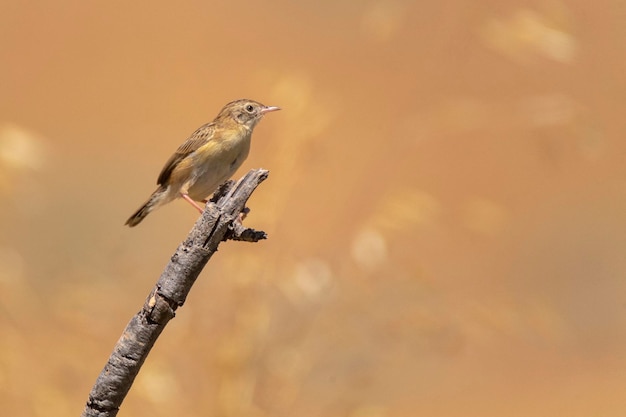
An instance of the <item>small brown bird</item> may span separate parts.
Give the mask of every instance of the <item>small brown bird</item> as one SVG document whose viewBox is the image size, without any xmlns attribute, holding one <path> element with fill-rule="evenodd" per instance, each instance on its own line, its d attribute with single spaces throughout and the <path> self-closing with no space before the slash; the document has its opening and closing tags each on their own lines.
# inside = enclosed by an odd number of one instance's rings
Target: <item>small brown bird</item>
<svg viewBox="0 0 626 417">
<path fill-rule="evenodd" d="M 267 106 L 252 100 L 240 99 L 225 105 L 213 122 L 203 125 L 192 134 L 176 151 L 169 159 L 163 168 L 157 180 L 158 187 L 149 198 L 126 222 L 129 227 L 133 227 L 140 223 L 151 211 L 179 197 L 186 200 L 202 213 L 203 209 L 196 201 L 203 202 L 224 182 L 232 176 L 248 156 L 253 129 L 266 113 L 281 110 L 277 107 Z"/>
</svg>

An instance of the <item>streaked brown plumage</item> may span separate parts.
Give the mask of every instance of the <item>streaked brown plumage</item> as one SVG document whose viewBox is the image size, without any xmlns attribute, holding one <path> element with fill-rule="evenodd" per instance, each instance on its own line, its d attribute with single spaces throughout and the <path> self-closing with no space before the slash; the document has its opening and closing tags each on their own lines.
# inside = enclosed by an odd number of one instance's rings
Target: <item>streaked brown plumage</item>
<svg viewBox="0 0 626 417">
<path fill-rule="evenodd" d="M 241 99 L 227 104 L 213 121 L 200 127 L 181 145 L 165 164 L 157 180 L 158 187 L 146 202 L 126 221 L 126 225 L 132 227 L 137 225 L 153 210 L 179 197 L 184 198 L 202 213 L 202 207 L 195 202 L 205 201 L 224 181 L 230 178 L 248 156 L 253 129 L 265 113 L 278 110 L 278 107 L 266 106 L 253 100 Z"/>
</svg>

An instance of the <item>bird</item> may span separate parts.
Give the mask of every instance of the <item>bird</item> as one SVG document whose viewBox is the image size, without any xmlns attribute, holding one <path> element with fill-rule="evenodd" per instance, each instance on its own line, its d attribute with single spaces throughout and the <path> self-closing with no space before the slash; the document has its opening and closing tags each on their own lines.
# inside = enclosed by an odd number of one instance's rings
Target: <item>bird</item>
<svg viewBox="0 0 626 417">
<path fill-rule="evenodd" d="M 256 101 L 247 99 L 239 99 L 226 104 L 212 122 L 202 125 L 182 144 L 166 162 L 157 179 L 157 188 L 137 211 L 129 217 L 125 224 L 131 227 L 136 226 L 153 210 L 180 197 L 187 201 L 201 213 L 203 209 L 197 202 L 206 203 L 207 199 L 220 185 L 231 177 L 247 157 L 249 153 L 252 133 L 255 127 L 265 114 L 281 109 L 275 106 L 266 106 Z"/>
</svg>

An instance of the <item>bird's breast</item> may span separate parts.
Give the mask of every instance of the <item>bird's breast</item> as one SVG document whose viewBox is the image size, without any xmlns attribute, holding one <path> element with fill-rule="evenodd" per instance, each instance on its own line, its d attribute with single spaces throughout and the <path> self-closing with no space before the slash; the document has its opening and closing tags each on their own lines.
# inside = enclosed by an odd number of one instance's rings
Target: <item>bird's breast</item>
<svg viewBox="0 0 626 417">
<path fill-rule="evenodd" d="M 231 177 L 247 157 L 250 149 L 250 141 L 251 135 L 246 131 L 240 131 L 238 132 L 222 132 L 222 134 L 214 136 L 211 140 L 194 152 L 194 168 L 189 185 L 189 196 L 195 200 L 203 200 L 213 193 L 218 186 Z"/>
</svg>

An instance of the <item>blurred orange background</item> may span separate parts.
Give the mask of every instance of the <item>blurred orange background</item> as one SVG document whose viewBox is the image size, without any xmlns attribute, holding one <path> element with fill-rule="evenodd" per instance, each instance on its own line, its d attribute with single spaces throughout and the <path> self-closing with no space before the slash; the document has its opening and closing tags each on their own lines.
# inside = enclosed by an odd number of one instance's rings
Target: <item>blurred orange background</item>
<svg viewBox="0 0 626 417">
<path fill-rule="evenodd" d="M 198 213 L 180 200 L 153 213 L 135 230 L 123 226 L 125 220 L 153 191 L 158 173 L 169 156 L 198 126 L 211 120 L 226 102 L 245 97 L 284 108 L 266 117 L 255 132 L 251 154 L 236 177 L 257 166 L 270 169 L 270 178 L 253 194 L 246 225 L 267 231 L 269 240 L 256 244 L 225 242 L 201 275 L 185 305 L 162 334 L 121 409 L 119 416 L 346 416 L 350 417 L 431 416 L 623 416 L 626 412 L 626 179 L 625 142 L 626 5 L 619 2 L 547 1 L 412 2 L 408 1 L 272 2 L 65 2 L 1 2 L 0 7 L 0 401 L 5 416 L 79 416 L 89 391 L 127 321 L 136 313 L 178 244 L 193 225 Z"/>
</svg>

